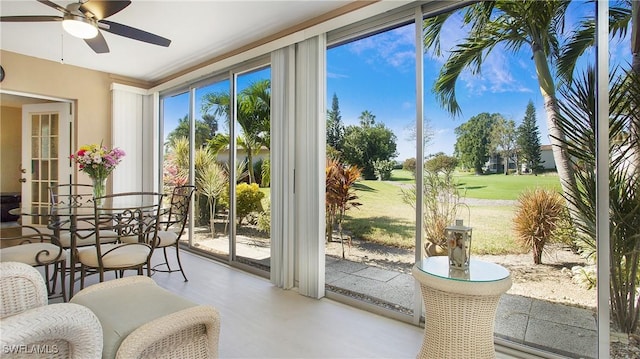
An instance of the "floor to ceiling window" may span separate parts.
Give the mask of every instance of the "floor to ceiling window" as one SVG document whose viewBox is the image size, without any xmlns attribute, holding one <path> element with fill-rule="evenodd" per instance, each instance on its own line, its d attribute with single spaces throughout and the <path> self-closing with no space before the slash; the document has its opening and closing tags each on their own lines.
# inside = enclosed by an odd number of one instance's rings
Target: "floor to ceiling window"
<svg viewBox="0 0 640 359">
<path fill-rule="evenodd" d="M 361 298 L 372 304 L 407 315 L 412 315 L 415 287 L 414 280 L 410 273 L 415 260 L 415 204 L 410 201 L 412 190 L 415 186 L 414 169 L 403 168 L 403 164 L 415 158 L 415 44 L 413 23 L 328 48 L 327 53 L 327 129 L 326 268 L 326 287 L 331 292 Z"/>
<path fill-rule="evenodd" d="M 270 171 L 269 162 L 270 130 L 270 71 L 268 67 L 259 67 L 198 82 L 187 90 L 174 95 L 167 95 L 162 98 L 164 131 L 163 184 L 165 191 L 169 192 L 176 185 L 192 183 L 197 188 L 193 204 L 191 235 L 183 235 L 183 241 L 190 247 L 227 261 L 254 268 L 260 272 L 268 272 L 270 267 Z"/>
</svg>

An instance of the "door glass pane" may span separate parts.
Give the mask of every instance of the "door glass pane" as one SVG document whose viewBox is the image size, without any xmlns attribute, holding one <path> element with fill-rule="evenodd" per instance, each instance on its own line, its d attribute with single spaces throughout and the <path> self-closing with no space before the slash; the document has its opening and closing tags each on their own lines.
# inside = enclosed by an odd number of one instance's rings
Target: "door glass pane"
<svg viewBox="0 0 640 359">
<path fill-rule="evenodd" d="M 202 137 L 201 144 L 196 150 L 195 177 L 197 189 L 197 203 L 195 221 L 196 231 L 192 244 L 200 249 L 221 257 L 228 260 L 230 246 L 229 241 L 229 176 L 230 172 L 229 163 L 229 146 L 230 130 L 229 125 L 230 107 L 230 98 L 229 94 L 230 82 L 226 80 L 221 80 L 195 89 L 195 98 L 197 117 L 196 122 L 197 136 Z"/>
<path fill-rule="evenodd" d="M 411 272 L 415 259 L 415 201 L 405 201 L 413 194 L 415 199 L 415 111 L 415 26 L 408 25 L 327 49 L 327 133 L 326 260 L 326 290 L 351 296 L 407 316 L 413 314 L 415 285 Z M 413 163 L 413 167 L 402 164 Z"/>
<path fill-rule="evenodd" d="M 235 248 L 237 261 L 268 272 L 271 266 L 270 259 L 270 179 L 271 175 L 269 162 L 270 146 L 270 109 L 271 103 L 270 68 L 265 68 L 242 74 L 237 77 L 237 100 L 235 134 L 236 132 L 236 190 L 234 195 L 236 206 L 236 229 Z"/>
<path fill-rule="evenodd" d="M 497 26 L 516 26 L 523 38 L 545 34 L 543 48 L 552 48 L 556 43 L 567 44 L 587 20 L 593 20 L 594 2 L 575 1 L 565 9 L 557 2 L 544 2 L 553 16 L 546 21 L 535 21 L 537 28 L 529 28 L 527 18 L 543 16 L 542 11 L 523 3 L 512 2 L 496 5 L 487 26 L 477 15 L 483 4 L 476 3 L 450 13 L 443 25 L 437 21 L 445 17 L 426 19 L 425 37 L 439 35 L 442 54 L 433 45 L 424 52 L 425 114 L 434 133 L 426 147 L 425 168 L 420 169 L 425 185 L 425 245 L 438 248 L 437 223 L 429 213 L 432 208 L 451 208 L 451 203 L 437 191 L 443 180 L 451 180 L 454 185 L 451 192 L 457 196 L 457 211 L 443 223 L 449 227 L 458 218 L 472 228 L 471 259 L 499 264 L 509 270 L 513 283 L 507 292 L 501 295 L 496 314 L 494 333 L 500 340 L 543 349 L 565 357 L 597 357 L 597 331 L 596 322 L 597 294 L 592 282 L 596 261 L 585 247 L 587 235 L 577 224 L 586 219 L 571 211 L 571 181 L 578 177 L 588 180 L 578 186 L 580 190 L 593 188 L 594 169 L 585 158 L 574 157 L 573 152 L 581 156 L 594 145 L 593 131 L 566 130 L 572 126 L 585 127 L 591 119 L 583 111 L 587 102 L 563 86 L 555 56 L 546 57 L 523 42 L 515 45 L 508 33 L 501 34 L 500 43 L 482 56 L 477 71 L 473 62 L 457 73 L 451 85 L 448 71 L 455 67 L 458 53 L 469 54 L 469 44 L 482 44 Z M 590 48 L 575 64 L 574 79 L 582 79 L 587 67 L 595 64 L 594 51 Z M 569 157 L 553 150 L 568 143 L 578 145 Z M 457 165 L 449 175 L 439 167 L 450 157 Z M 561 117 L 566 117 L 569 124 L 561 133 L 555 132 Z M 556 99 L 540 88 L 540 82 L 547 83 L 556 94 Z M 560 23 L 566 25 L 561 33 L 551 26 Z M 565 115 L 570 108 L 582 110 L 572 116 Z M 440 249 L 446 254 L 448 249 L 445 241 Z"/>
</svg>

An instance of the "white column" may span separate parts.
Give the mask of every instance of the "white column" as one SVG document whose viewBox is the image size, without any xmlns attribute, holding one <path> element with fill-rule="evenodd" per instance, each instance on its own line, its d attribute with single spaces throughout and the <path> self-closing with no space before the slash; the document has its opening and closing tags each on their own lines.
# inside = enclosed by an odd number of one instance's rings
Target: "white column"
<svg viewBox="0 0 640 359">
<path fill-rule="evenodd" d="M 324 297 L 325 273 L 325 246 L 324 242 L 325 220 L 325 177 L 326 155 L 325 132 L 326 104 L 326 38 L 323 34 L 296 44 L 296 113 L 295 122 L 296 126 L 295 163 L 295 203 L 296 213 L 295 230 L 298 247 L 298 287 L 301 294 L 316 298 Z"/>
<path fill-rule="evenodd" d="M 148 190 L 154 187 L 152 174 L 153 170 L 153 138 L 154 134 L 151 108 L 152 102 L 146 94 L 146 90 L 119 84 L 112 84 L 112 146 L 121 148 L 127 154 L 113 172 L 110 178 L 113 193 Z"/>
<path fill-rule="evenodd" d="M 271 282 L 278 287 L 289 289 L 294 286 L 295 254 L 295 243 L 294 224 L 295 220 L 294 193 L 295 100 L 295 46 L 292 45 L 275 51 L 271 55 L 271 137 L 271 150 L 270 154 L 271 170 Z"/>
</svg>

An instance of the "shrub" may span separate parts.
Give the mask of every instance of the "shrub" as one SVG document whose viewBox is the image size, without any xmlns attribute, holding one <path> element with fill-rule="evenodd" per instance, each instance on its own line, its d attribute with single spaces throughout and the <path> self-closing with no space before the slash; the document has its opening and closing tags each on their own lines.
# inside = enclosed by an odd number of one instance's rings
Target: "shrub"
<svg viewBox="0 0 640 359">
<path fill-rule="evenodd" d="M 393 170 L 395 165 L 394 161 L 388 160 L 374 160 L 373 165 L 374 171 L 379 180 L 388 180 L 391 178 L 391 174 Z"/>
<path fill-rule="evenodd" d="M 271 217 L 270 200 L 266 199 L 268 200 L 264 200 L 267 202 L 265 206 L 263 211 L 259 213 L 257 220 L 257 227 L 259 230 L 269 234 L 270 232 Z"/>
<path fill-rule="evenodd" d="M 416 159 L 414 158 L 408 158 L 403 162 L 402 167 L 405 170 L 410 171 L 415 177 L 416 169 Z"/>
<path fill-rule="evenodd" d="M 236 205 L 236 209 L 238 221 L 238 225 L 241 225 L 246 217 L 253 212 L 261 212 L 262 208 L 261 201 L 265 194 L 259 190 L 259 186 L 255 183 L 251 184 L 241 183 L 236 186 L 236 197 L 237 201 Z"/>
<path fill-rule="evenodd" d="M 534 264 L 541 264 L 542 253 L 545 245 L 550 239 L 557 226 L 558 222 L 562 217 L 565 207 L 562 197 L 556 192 L 540 188 L 523 192 L 518 199 L 518 203 L 514 219 L 515 229 L 517 238 L 523 246 L 532 249 Z"/>
</svg>

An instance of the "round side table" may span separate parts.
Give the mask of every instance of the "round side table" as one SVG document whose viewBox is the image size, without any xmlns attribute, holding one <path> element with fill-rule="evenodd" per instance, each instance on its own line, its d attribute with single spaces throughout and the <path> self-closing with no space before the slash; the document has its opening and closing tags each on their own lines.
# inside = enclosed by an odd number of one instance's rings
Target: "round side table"
<svg viewBox="0 0 640 359">
<path fill-rule="evenodd" d="M 493 339 L 495 316 L 499 299 L 512 285 L 510 273 L 506 268 L 496 264 L 472 259 L 468 271 L 449 270 L 448 256 L 425 258 L 413 267 L 412 274 L 419 281 L 425 307 L 425 328 L 422 346 L 417 358 L 495 358 L 495 351 Z"/>
</svg>

